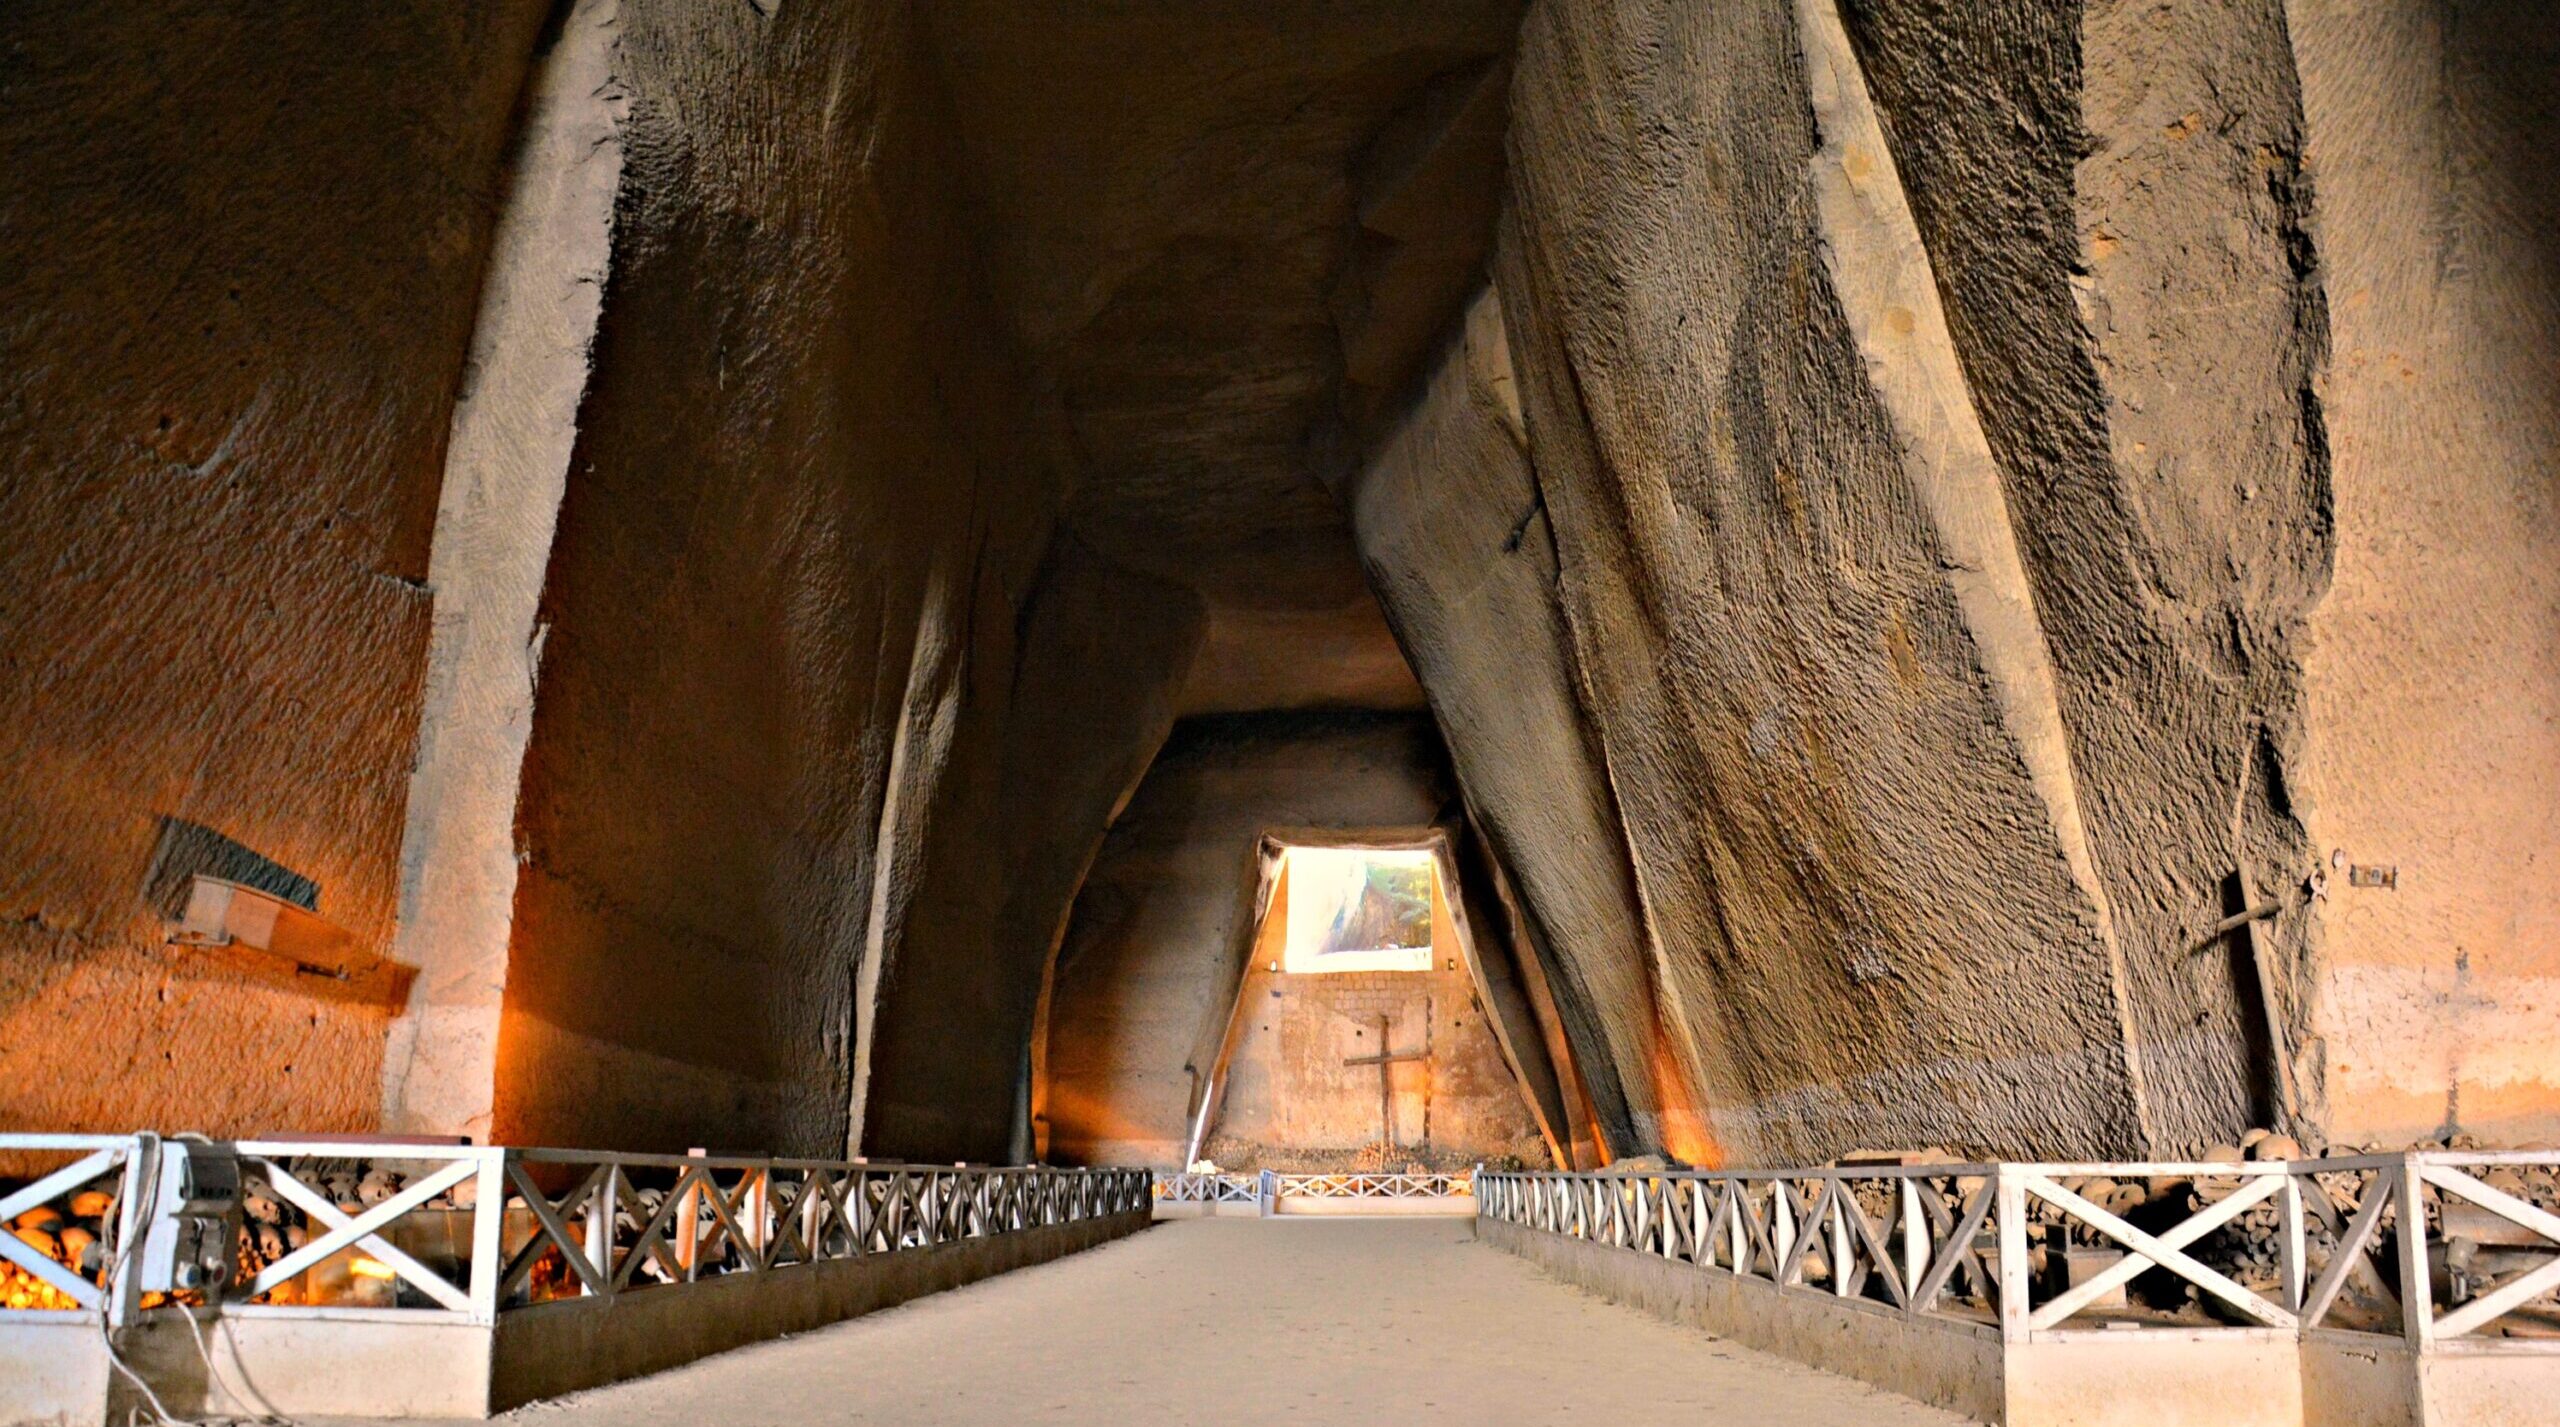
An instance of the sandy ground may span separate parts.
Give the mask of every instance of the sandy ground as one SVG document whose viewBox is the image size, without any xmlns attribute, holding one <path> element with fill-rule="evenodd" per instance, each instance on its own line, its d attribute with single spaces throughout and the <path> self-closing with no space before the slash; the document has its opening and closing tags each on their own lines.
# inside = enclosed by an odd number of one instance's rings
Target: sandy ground
<svg viewBox="0 0 2560 1427">
<path fill-rule="evenodd" d="M 1761 1427 L 1950 1427 L 1959 1417 L 1651 1318 L 1549 1279 L 1525 1262 L 1474 1241 L 1470 1220 L 1175 1221 L 1084 1254 L 983 1282 L 820 1331 L 723 1355 L 665 1374 L 521 1410 L 501 1420 L 540 1427 L 802 1427 L 806 1424 L 1063 1424 L 1067 1427 L 1153 1427 L 1157 1424 L 1371 1424 L 1406 1418 L 1512 1427 L 1520 1424 L 1724 1421 Z"/>
</svg>

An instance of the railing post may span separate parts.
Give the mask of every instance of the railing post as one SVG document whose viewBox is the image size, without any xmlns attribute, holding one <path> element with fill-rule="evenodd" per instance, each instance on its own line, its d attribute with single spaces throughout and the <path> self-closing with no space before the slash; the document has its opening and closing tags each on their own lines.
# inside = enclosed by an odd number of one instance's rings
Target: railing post
<svg viewBox="0 0 2560 1427">
<path fill-rule="evenodd" d="M 829 1170 L 811 1169 L 804 1180 L 801 1195 L 794 1205 L 801 1217 L 800 1237 L 806 1261 L 815 1262 L 825 1258 L 826 1219 L 832 1207 L 827 1190 L 837 1183 Z"/>
<path fill-rule="evenodd" d="M 1712 1267 L 1716 1247 L 1710 1242 L 1713 1219 L 1711 1200 L 1712 1182 L 1691 1177 L 1682 1181 L 1690 1220 L 1688 1238 L 1691 1262 Z"/>
<path fill-rule="evenodd" d="M 1998 1239 L 1998 1309 L 2003 1341 L 2013 1343 L 2025 1342 L 2029 1334 L 2030 1312 L 2024 1172 L 2017 1166 L 2004 1163 L 1995 1166 L 1995 1205 Z M 1962 1246 L 1950 1245 L 1951 1253 Z"/>
<path fill-rule="evenodd" d="M 748 1171 L 749 1178 L 742 1196 L 741 1227 L 749 1238 L 746 1249 L 759 1266 L 763 1266 L 774 1235 L 769 1215 L 771 1204 L 771 1162 L 767 1161 Z"/>
<path fill-rule="evenodd" d="M 128 1143 L 118 1199 L 115 1254 L 125 1268 L 114 1275 L 109 1298 L 101 1307 L 109 1329 L 122 1329 L 139 1310 L 139 1265 L 142 1238 L 150 1229 L 146 1216 L 150 1206 L 143 1202 L 143 1189 L 159 1157 L 159 1142 L 155 1135 L 137 1135 Z"/>
<path fill-rule="evenodd" d="M 1828 1227 L 1831 1238 L 1831 1278 L 1834 1295 L 1845 1298 L 1851 1296 L 1849 1281 L 1854 1259 L 1854 1248 L 1849 1229 L 1845 1204 L 1851 1193 L 1850 1183 L 1844 1178 L 1832 1181 L 1834 1190 Z"/>
<path fill-rule="evenodd" d="M 672 1243 L 678 1267 L 683 1271 L 685 1282 L 696 1280 L 700 1248 L 699 1212 L 701 1205 L 699 1182 L 687 1178 L 683 1192 L 678 1197 L 678 1207 L 669 1226 L 667 1237 Z M 703 1159 L 707 1152 L 701 1148 L 688 1149 L 688 1158 Z M 685 1175 L 707 1174 L 707 1170 L 687 1169 Z"/>
<path fill-rule="evenodd" d="M 2287 1164 L 2280 1193 L 2281 1239 L 2279 1246 L 2284 1294 L 2287 1310 L 2299 1315 L 2304 1307 L 2307 1287 L 2306 1233 L 2300 1176 Z"/>
<path fill-rule="evenodd" d="M 483 1325 L 495 1325 L 498 1313 L 498 1294 L 505 1267 L 502 1256 L 507 1193 L 505 1169 L 514 1151 L 491 1146 L 479 1151 L 472 1224 L 473 1242 L 468 1291 L 473 1322 Z"/>
<path fill-rule="evenodd" d="M 2404 1337 L 2414 1352 L 2424 1354 L 2432 1349 L 2434 1335 L 2433 1292 L 2419 1155 L 2404 1152 L 2393 1167 L 2400 1260 L 2400 1297 L 2402 1305 Z"/>
<path fill-rule="evenodd" d="M 585 1208 L 584 1251 L 597 1277 L 605 1282 L 609 1293 L 615 1269 L 613 1249 L 619 1206 L 624 1186 L 623 1170 L 619 1162 L 608 1162 L 600 1179 Z M 597 1296 L 581 1277 L 580 1292 L 582 1296 Z"/>
<path fill-rule="evenodd" d="M 1905 1176 L 1897 1180 L 1902 1227 L 1903 1271 L 1906 1288 L 1916 1286 L 1927 1271 L 1929 1264 L 1930 1240 L 1921 1193 L 1921 1185 L 1916 1177 Z"/>
<path fill-rule="evenodd" d="M 1750 1277 L 1749 1261 L 1750 1245 L 1748 1227 L 1745 1220 L 1752 1210 L 1744 1181 L 1727 1177 L 1722 1182 L 1723 1191 L 1731 1193 L 1735 1211 L 1726 1224 L 1732 1270 L 1737 1276 Z"/>
</svg>

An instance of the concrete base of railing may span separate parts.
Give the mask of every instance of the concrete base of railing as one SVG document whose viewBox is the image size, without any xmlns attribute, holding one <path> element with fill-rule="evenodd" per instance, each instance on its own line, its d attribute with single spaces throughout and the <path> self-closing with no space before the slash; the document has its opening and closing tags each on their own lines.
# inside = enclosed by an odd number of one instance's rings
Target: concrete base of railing
<svg viewBox="0 0 2560 1427">
<path fill-rule="evenodd" d="M 2218 1427 L 2494 1427 L 2560 1423 L 2560 1358 L 2537 1345 L 2485 1341 L 2439 1344 L 2421 1360 L 2398 1338 L 2344 1332 L 2231 1329 L 2058 1332 L 2006 1344 L 1995 1325 L 1908 1318 L 1889 1307 L 1716 1271 L 1675 1260 L 1479 1217 L 1478 1236 L 1566 1281 L 1673 1321 L 2004 1427 L 2142 1427 L 2209 1422 Z"/>
<path fill-rule="evenodd" d="M 1266 1218 L 1265 1206 L 1259 1201 L 1237 1201 L 1219 1202 L 1158 1200 L 1153 1209 L 1153 1217 L 1159 1221 L 1210 1218 Z"/>
<path fill-rule="evenodd" d="M 1345 1198 L 1282 1193 L 1274 1202 L 1273 1213 L 1280 1216 L 1396 1217 L 1472 1217 L 1475 1212 L 1475 1201 L 1468 1195 L 1431 1195 L 1395 1198 L 1369 1197 Z"/>
<path fill-rule="evenodd" d="M 110 1372 L 97 1315 L 81 1313 L 0 1313 L 0 1423 L 13 1427 L 86 1427 L 104 1420 Z"/>
<path fill-rule="evenodd" d="M 233 1309 L 202 1324 L 226 1388 L 208 1389 L 204 1362 L 184 1320 L 155 1314 L 118 1335 L 123 1358 L 151 1381 L 170 1411 L 183 1415 L 391 1418 L 481 1418 L 517 1405 L 662 1371 L 722 1351 L 823 1326 L 1011 1270 L 1063 1257 L 1146 1228 L 1150 1215 L 1140 1211 L 926 1247 L 802 1265 L 767 1274 L 736 1274 L 604 1300 L 570 1299 L 508 1311 L 492 1326 L 453 1321 L 420 1322 L 415 1314 L 298 1311 L 290 1308 Z M 139 1400 L 121 1380 L 112 1382 L 94 1317 L 65 1314 L 52 1323 L 0 1322 L 0 1362 L 38 1368 L 42 1382 L 0 1376 L 0 1423 L 76 1427 L 121 1421 Z M 230 1388 L 243 1387 L 258 1400 L 242 1403 Z"/>
<path fill-rule="evenodd" d="M 2004 1422 L 2000 1343 L 1996 1327 L 1979 1329 L 1933 1320 L 1912 1321 L 1855 1303 L 1718 1273 L 1648 1254 L 1535 1230 L 1480 1216 L 1475 1224 L 1481 1240 L 1527 1259 L 1556 1277 L 1611 1299 L 1739 1343 L 1852 1377 L 1987 1422 Z"/>
<path fill-rule="evenodd" d="M 2371 1335 L 2313 1330 L 2300 1343 L 2305 1423 L 2312 1427 L 2502 1427 L 2560 1423 L 2560 1358 L 2544 1343 L 2489 1339 L 2435 1343 L 2421 1356 L 2403 1341 Z"/>
</svg>

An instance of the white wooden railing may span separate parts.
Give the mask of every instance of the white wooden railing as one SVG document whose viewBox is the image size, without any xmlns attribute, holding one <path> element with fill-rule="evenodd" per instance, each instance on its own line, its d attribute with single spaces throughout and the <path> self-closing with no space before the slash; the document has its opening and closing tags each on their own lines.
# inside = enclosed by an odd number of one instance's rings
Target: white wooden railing
<svg viewBox="0 0 2560 1427">
<path fill-rule="evenodd" d="M 2544 1198 L 2560 1197 L 2560 1153 L 2424 1152 L 2283 1162 L 1983 1164 L 1638 1173 L 1479 1173 L 1478 1214 L 1534 1230 L 1651 1254 L 1787 1289 L 1819 1292 L 1908 1317 L 1971 1325 L 2017 1342 L 2099 1325 L 2109 1329 L 2244 1327 L 2401 1334 L 2417 1347 L 2498 1330 L 2529 1314 L 2537 1334 L 2560 1329 L 2560 1212 L 2483 1180 L 2503 1170 Z M 2192 1308 L 2148 1309 L 2123 1293 L 2138 1280 L 2191 1288 Z"/>
<path fill-rule="evenodd" d="M 0 1155 L 36 1166 L 27 1183 L 0 1195 L 0 1321 L 67 1312 L 101 1314 L 116 1308 L 119 1317 L 130 1308 L 111 1304 L 101 1282 L 108 1259 L 118 1245 L 133 1242 L 138 1169 L 137 1137 L 0 1134 Z"/>
<path fill-rule="evenodd" d="M 492 1323 L 504 1312 L 565 1297 L 608 1298 L 722 1275 L 783 1273 L 803 1265 L 913 1250 L 1146 1210 L 1151 1195 L 1149 1171 L 919 1165 L 713 1156 L 662 1156 L 497 1147 L 388 1147 L 378 1141 L 293 1140 L 233 1142 L 248 1193 L 240 1238 L 243 1278 L 223 1293 L 224 1314 L 314 1316 L 357 1314 Z M 30 1311 L 103 1313 L 116 1322 L 156 1305 L 106 1270 L 148 1227 L 136 1219 L 137 1167 L 151 1155 L 149 1138 L 0 1135 L 0 1155 L 72 1159 L 0 1199 L 0 1224 L 102 1187 L 115 1196 L 114 1230 L 91 1269 L 27 1238 L 0 1232 L 0 1267 L 51 1291 Z"/>
<path fill-rule="evenodd" d="M 1248 1173 L 1187 1171 L 1182 1173 L 1158 1174 L 1155 1183 L 1156 1198 L 1163 1203 L 1241 1204 L 1268 1204 L 1268 1171 Z"/>
<path fill-rule="evenodd" d="M 1350 1201 L 1458 1198 L 1473 1194 L 1473 1175 L 1462 1173 L 1288 1173 L 1264 1170 L 1257 1172 L 1188 1172 L 1158 1175 L 1155 1193 L 1160 1204 L 1251 1204 L 1269 1215 L 1284 1197 Z"/>
<path fill-rule="evenodd" d="M 1427 1173 L 1370 1173 L 1302 1174 L 1282 1173 L 1274 1176 L 1276 1195 L 1326 1199 L 1398 1199 L 1463 1197 L 1473 1193 L 1473 1177 L 1469 1174 Z"/>
</svg>

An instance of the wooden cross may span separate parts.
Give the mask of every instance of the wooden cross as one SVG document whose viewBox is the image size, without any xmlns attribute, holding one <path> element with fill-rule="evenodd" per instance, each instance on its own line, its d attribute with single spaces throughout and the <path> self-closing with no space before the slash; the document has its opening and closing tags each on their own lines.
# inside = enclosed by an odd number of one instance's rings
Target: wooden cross
<svg viewBox="0 0 2560 1427">
<path fill-rule="evenodd" d="M 1391 1146 L 1396 1144 L 1392 1106 L 1391 1065 L 1402 1062 L 1428 1062 L 1430 1053 L 1427 1047 L 1422 1051 L 1397 1053 L 1389 1050 L 1390 1019 L 1382 1014 L 1378 1019 L 1380 1035 L 1380 1052 L 1374 1055 L 1348 1058 L 1343 1062 L 1347 1067 L 1375 1065 L 1379 1068 L 1383 1142 Z"/>
</svg>

